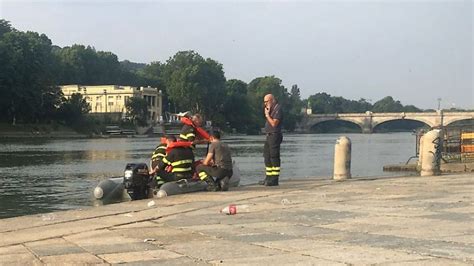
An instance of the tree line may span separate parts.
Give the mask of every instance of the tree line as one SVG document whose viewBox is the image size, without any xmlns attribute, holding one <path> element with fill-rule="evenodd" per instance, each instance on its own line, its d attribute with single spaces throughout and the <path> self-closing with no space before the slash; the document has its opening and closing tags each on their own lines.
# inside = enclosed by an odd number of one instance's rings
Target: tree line
<svg viewBox="0 0 474 266">
<path fill-rule="evenodd" d="M 332 96 L 323 92 L 312 95 L 306 99 L 301 99 L 300 88 L 295 84 L 289 89 L 282 85 L 282 80 L 274 76 L 257 77 L 248 83 L 235 79 L 226 79 L 222 64 L 210 58 L 205 58 L 193 51 L 179 51 L 165 62 L 153 62 L 146 64 L 118 60 L 118 56 L 111 52 L 97 51 L 92 47 L 77 44 L 66 47 L 56 47 L 46 35 L 30 31 L 24 32 L 14 29 L 8 21 L 0 19 L 0 95 L 0 103 L 1 121 L 13 123 L 48 123 L 52 121 L 73 125 L 79 123 L 90 109 L 81 95 L 65 99 L 58 86 L 69 84 L 94 85 L 109 84 L 158 87 L 164 94 L 164 110 L 170 112 L 189 111 L 201 113 L 204 117 L 223 129 L 244 133 L 258 133 L 264 122 L 262 100 L 265 93 L 273 93 L 283 107 L 284 113 L 284 127 L 289 131 L 293 130 L 302 116 L 302 108 L 311 106 L 313 113 L 376 112 L 417 112 L 422 110 L 411 105 L 406 106 L 388 96 L 372 104 L 365 99 L 356 101 Z"/>
</svg>

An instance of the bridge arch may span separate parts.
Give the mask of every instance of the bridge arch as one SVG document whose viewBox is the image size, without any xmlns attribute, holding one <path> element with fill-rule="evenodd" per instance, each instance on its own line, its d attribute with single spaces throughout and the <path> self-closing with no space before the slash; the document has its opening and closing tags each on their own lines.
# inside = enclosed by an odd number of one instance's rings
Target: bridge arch
<svg viewBox="0 0 474 266">
<path fill-rule="evenodd" d="M 399 122 L 407 122 L 412 125 L 411 126 L 401 125 L 398 123 L 400 127 L 399 130 L 401 129 L 406 130 L 411 130 L 422 127 L 426 127 L 430 128 L 432 127 L 429 123 L 421 121 L 418 119 L 411 119 L 397 118 L 395 119 L 387 119 L 383 121 L 379 121 L 378 123 L 373 123 L 372 133 L 373 132 L 378 132 L 380 129 L 389 124 L 393 124 Z M 395 130 L 398 128 L 394 128 Z"/>
<path fill-rule="evenodd" d="M 356 122 L 344 119 L 324 119 L 326 120 L 322 120 L 311 123 L 307 130 L 310 132 L 316 132 L 321 130 L 322 131 L 318 133 L 326 133 L 330 132 L 332 133 L 339 132 L 336 130 L 330 130 L 333 129 L 339 129 L 343 128 L 350 131 L 349 132 L 355 133 L 364 131 L 360 124 L 356 123 Z M 330 127 L 331 129 L 327 129 Z"/>
<path fill-rule="evenodd" d="M 457 123 L 462 122 L 466 122 L 474 127 L 474 118 L 450 118 L 452 119 L 447 119 L 443 121 L 444 125 L 446 126 L 450 126 Z M 470 124 L 469 122 L 470 120 Z"/>
<path fill-rule="evenodd" d="M 383 117 L 373 118 L 372 121 L 372 127 L 373 129 L 377 127 L 377 126 L 385 123 L 394 121 L 403 120 L 415 121 L 423 123 L 431 127 L 435 126 L 433 121 L 429 119 L 416 117 L 418 118 L 408 117 L 408 118 L 403 114 L 399 115 L 401 116 L 395 117 Z"/>
</svg>

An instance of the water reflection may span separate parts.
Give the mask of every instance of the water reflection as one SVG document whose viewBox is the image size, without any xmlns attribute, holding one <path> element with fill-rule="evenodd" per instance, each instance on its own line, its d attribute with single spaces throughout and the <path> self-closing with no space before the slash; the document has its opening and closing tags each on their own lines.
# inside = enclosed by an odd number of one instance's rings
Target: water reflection
<svg viewBox="0 0 474 266">
<path fill-rule="evenodd" d="M 0 149 L 0 217 L 6 217 L 76 208 L 93 205 L 92 190 L 100 180 L 108 177 L 121 175 L 126 163 L 133 162 L 149 162 L 150 155 L 159 140 L 154 138 L 134 139 L 121 139 L 43 140 L 28 139 L 0 141 Z M 332 173 L 334 145 L 339 135 L 332 134 L 309 135 L 285 135 L 281 150 L 282 162 L 282 179 L 309 177 L 330 178 Z M 414 154 L 414 136 L 408 133 L 397 133 L 393 134 L 349 134 L 353 144 L 352 163 L 352 176 L 388 176 L 394 174 L 382 172 L 382 165 L 404 162 Z M 233 157 L 238 164 L 242 174 L 242 184 L 255 183 L 264 176 L 263 150 L 264 136 L 238 136 L 223 139 L 231 146 Z M 202 158 L 206 152 L 206 145 L 196 148 L 196 158 Z"/>
</svg>

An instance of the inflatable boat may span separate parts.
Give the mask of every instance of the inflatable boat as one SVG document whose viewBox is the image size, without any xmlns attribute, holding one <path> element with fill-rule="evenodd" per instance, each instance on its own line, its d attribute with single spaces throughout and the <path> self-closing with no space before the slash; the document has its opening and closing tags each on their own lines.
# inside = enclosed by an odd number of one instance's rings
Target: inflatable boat
<svg viewBox="0 0 474 266">
<path fill-rule="evenodd" d="M 128 163 L 125 168 L 124 175 L 119 177 L 111 177 L 100 182 L 93 191 L 94 198 L 102 201 L 105 203 L 116 202 L 124 200 L 128 198 L 135 200 L 150 198 L 158 198 L 187 193 L 203 191 L 207 191 L 207 183 L 198 179 L 184 179 L 172 182 L 165 183 L 158 189 L 150 187 L 151 176 L 150 176 L 147 164 L 143 163 Z M 240 182 L 240 172 L 234 160 L 233 165 L 233 174 L 229 181 L 229 188 L 238 187 Z"/>
</svg>

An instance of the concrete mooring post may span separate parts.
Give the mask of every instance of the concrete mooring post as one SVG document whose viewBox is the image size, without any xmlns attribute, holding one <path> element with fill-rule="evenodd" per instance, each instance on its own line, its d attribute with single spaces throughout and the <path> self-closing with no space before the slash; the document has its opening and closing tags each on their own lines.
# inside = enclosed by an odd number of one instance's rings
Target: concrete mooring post
<svg viewBox="0 0 474 266">
<path fill-rule="evenodd" d="M 351 142 L 349 138 L 342 136 L 336 142 L 335 146 L 334 165 L 334 173 L 333 180 L 343 180 L 351 178 L 351 174 L 350 170 L 351 166 Z"/>
<path fill-rule="evenodd" d="M 424 135 L 422 135 L 419 139 L 419 144 L 418 142 L 419 147 L 418 158 L 416 169 L 419 172 L 421 172 L 421 168 L 423 155 L 423 143 Z"/>
<path fill-rule="evenodd" d="M 441 130 L 437 129 L 427 132 L 423 137 L 422 145 L 421 152 L 422 150 L 421 159 L 421 169 L 420 176 L 431 176 L 440 175 L 441 153 L 442 149 Z"/>
</svg>

